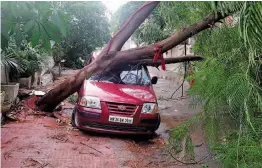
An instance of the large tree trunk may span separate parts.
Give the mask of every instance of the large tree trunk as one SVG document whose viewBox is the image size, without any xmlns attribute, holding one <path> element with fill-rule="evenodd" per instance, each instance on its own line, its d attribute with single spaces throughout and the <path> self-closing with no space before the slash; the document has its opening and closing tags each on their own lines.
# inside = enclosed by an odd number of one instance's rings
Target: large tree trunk
<svg viewBox="0 0 262 168">
<path fill-rule="evenodd" d="M 94 61 L 90 64 L 86 66 L 82 69 L 74 76 L 68 79 L 63 83 L 57 86 L 53 89 L 48 92 L 45 96 L 40 99 L 37 103 L 38 108 L 43 111 L 51 111 L 62 101 L 72 94 L 79 90 L 84 80 L 88 78 L 93 74 L 102 72 L 106 68 L 115 66 L 118 64 L 130 62 L 137 60 L 146 59 L 152 59 L 156 51 L 156 47 L 155 44 L 123 51 L 119 51 L 122 47 L 125 42 L 132 34 L 143 21 L 144 21 L 157 5 L 160 2 L 148 2 L 135 12 L 110 41 Z M 162 52 L 166 52 L 182 42 L 183 42 L 194 35 L 208 28 L 216 22 L 225 17 L 219 14 L 215 15 L 214 13 L 196 23 L 190 26 L 186 27 L 179 31 L 175 33 L 170 37 L 165 40 L 158 42 L 158 45 L 162 46 Z M 190 61 L 191 59 L 186 58 L 186 61 Z M 193 61 L 196 58 L 192 58 Z"/>
</svg>

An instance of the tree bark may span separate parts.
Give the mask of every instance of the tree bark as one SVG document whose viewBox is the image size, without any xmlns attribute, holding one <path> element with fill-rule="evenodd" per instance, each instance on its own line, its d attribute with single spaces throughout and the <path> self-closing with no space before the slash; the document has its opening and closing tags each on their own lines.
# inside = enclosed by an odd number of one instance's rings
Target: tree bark
<svg viewBox="0 0 262 168">
<path fill-rule="evenodd" d="M 84 80 L 88 78 L 95 73 L 100 73 L 104 70 L 109 67 L 117 66 L 119 64 L 129 62 L 136 60 L 145 59 L 152 59 L 156 51 L 156 45 L 154 44 L 124 51 L 119 51 L 122 47 L 125 41 L 120 38 L 123 37 L 126 41 L 139 25 L 144 21 L 159 2 L 148 2 L 149 5 L 143 5 L 148 10 L 140 9 L 135 12 L 135 17 L 129 19 L 129 23 L 133 24 L 136 26 L 129 25 L 128 23 L 124 24 L 130 26 L 130 31 L 121 31 L 114 36 L 98 56 L 92 63 L 86 66 L 82 69 L 75 75 L 68 79 L 63 83 L 57 86 L 53 89 L 48 92 L 45 96 L 40 99 L 37 103 L 38 108 L 43 111 L 51 111 L 61 102 L 69 96 L 79 90 Z M 216 22 L 226 17 L 219 14 L 216 15 L 213 13 L 196 23 L 190 26 L 186 27 L 175 33 L 170 37 L 162 41 L 158 42 L 158 45 L 162 46 L 162 52 L 166 52 L 182 42 L 183 42 L 194 35 L 208 28 Z M 129 27 L 125 28 L 129 30 Z"/>
<path fill-rule="evenodd" d="M 203 58 L 199 56 L 180 56 L 182 57 L 168 58 L 163 59 L 165 60 L 165 64 L 170 64 L 182 62 L 191 61 L 199 61 L 203 60 Z M 142 64 L 148 66 L 155 66 L 157 67 L 161 65 L 161 61 L 159 60 L 155 62 L 154 63 L 152 59 L 143 59 L 139 60 L 135 60 L 130 62 L 130 63 L 135 64 Z"/>
</svg>

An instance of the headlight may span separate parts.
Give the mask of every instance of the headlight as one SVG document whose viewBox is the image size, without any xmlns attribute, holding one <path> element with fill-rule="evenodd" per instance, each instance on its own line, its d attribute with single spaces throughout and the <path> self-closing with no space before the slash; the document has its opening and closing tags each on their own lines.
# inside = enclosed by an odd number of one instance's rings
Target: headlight
<svg viewBox="0 0 262 168">
<path fill-rule="evenodd" d="M 158 111 L 158 109 L 157 104 L 153 103 L 144 103 L 142 109 L 142 113 L 152 113 L 150 114 L 154 113 L 157 113 Z"/>
<path fill-rule="evenodd" d="M 80 105 L 88 108 L 92 108 L 101 109 L 100 99 L 96 97 L 89 96 L 86 96 L 82 97 L 79 103 Z"/>
</svg>

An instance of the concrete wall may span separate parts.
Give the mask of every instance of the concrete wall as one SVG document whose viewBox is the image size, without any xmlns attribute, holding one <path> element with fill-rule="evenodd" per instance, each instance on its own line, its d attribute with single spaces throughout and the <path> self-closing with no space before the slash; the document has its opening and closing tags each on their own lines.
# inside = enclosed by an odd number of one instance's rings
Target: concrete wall
<svg viewBox="0 0 262 168">
<path fill-rule="evenodd" d="M 40 85 L 44 86 L 50 82 L 52 82 L 52 75 L 50 74 L 45 74 L 50 68 L 51 70 L 53 66 L 54 67 L 55 64 L 52 56 L 46 56 L 44 60 L 41 64 L 42 70 L 41 72 L 36 72 L 34 75 L 34 79 L 35 79 L 33 83 L 34 88 L 35 87 L 39 84 L 42 84 Z"/>
<path fill-rule="evenodd" d="M 5 70 L 5 69 L 2 65 L 1 67 L 1 83 L 7 83 L 5 82 L 9 81 L 9 79 L 6 79 Z M 8 78 L 8 74 L 7 77 Z"/>
<path fill-rule="evenodd" d="M 46 56 L 44 60 L 41 65 L 42 69 L 41 74 L 42 75 L 48 71 L 48 69 L 50 69 L 55 66 L 54 60 L 52 56 Z"/>
<path fill-rule="evenodd" d="M 54 60 L 52 56 L 48 56 L 42 63 L 42 68 L 40 80 L 40 84 L 43 86 L 46 86 L 48 83 L 53 81 L 53 77 L 52 74 L 48 73 L 49 74 L 45 74 L 48 70 L 53 68 L 55 64 Z"/>
</svg>

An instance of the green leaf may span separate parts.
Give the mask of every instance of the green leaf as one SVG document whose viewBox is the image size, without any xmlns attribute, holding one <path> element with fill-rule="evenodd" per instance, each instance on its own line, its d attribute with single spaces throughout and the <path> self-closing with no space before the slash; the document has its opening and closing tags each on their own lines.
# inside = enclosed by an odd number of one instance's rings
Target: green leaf
<svg viewBox="0 0 262 168">
<path fill-rule="evenodd" d="M 16 24 L 15 28 L 14 29 L 15 35 L 16 33 L 15 37 L 16 45 L 19 46 L 21 45 L 22 39 L 22 33 L 20 28 L 20 24 Z"/>
<path fill-rule="evenodd" d="M 1 34 L 7 39 L 9 39 L 9 35 L 8 31 L 9 31 L 8 27 L 9 27 L 7 22 L 6 22 L 2 20 L 1 25 Z"/>
<path fill-rule="evenodd" d="M 46 13 L 43 17 L 43 21 L 46 22 L 48 22 L 50 17 L 52 14 L 53 10 L 50 10 L 47 12 Z"/>
<path fill-rule="evenodd" d="M 16 12 L 18 11 L 17 2 L 11 2 L 11 11 L 14 17 L 16 18 L 20 15 Z"/>
<path fill-rule="evenodd" d="M 34 20 L 30 20 L 30 21 L 26 23 L 24 27 L 24 31 L 26 32 L 30 31 L 33 27 L 35 23 L 35 21 Z"/>
<path fill-rule="evenodd" d="M 51 40 L 53 40 L 58 43 L 61 41 L 61 34 L 59 30 L 54 24 L 49 21 L 44 24 L 45 30 L 49 31 L 48 32 L 48 34 Z"/>
<path fill-rule="evenodd" d="M 7 47 L 8 45 L 8 40 L 5 36 L 4 37 L 2 33 L 1 36 L 1 48 L 3 49 Z"/>
<path fill-rule="evenodd" d="M 38 1 L 39 2 L 35 2 L 35 8 L 43 15 L 47 13 L 50 9 L 51 7 L 51 3 L 50 2 Z"/>
<path fill-rule="evenodd" d="M 35 25 L 33 29 L 31 43 L 32 41 L 32 47 L 36 47 L 34 46 L 38 45 L 39 40 L 40 36 L 39 28 L 39 24 L 38 23 L 36 24 Z"/>
<path fill-rule="evenodd" d="M 45 30 L 45 29 L 42 25 L 40 26 L 41 38 L 44 48 L 48 50 L 51 49 L 51 46 L 49 37 L 46 31 Z"/>
<path fill-rule="evenodd" d="M 19 1 L 21 2 L 17 2 L 17 4 L 22 8 L 20 9 L 24 11 L 28 10 L 27 6 L 25 2 Z"/>
<path fill-rule="evenodd" d="M 65 36 L 66 36 L 66 28 L 64 23 L 63 18 L 61 18 L 57 11 L 54 11 L 53 15 L 51 17 L 51 22 L 55 25 L 60 29 L 62 35 Z"/>
</svg>

